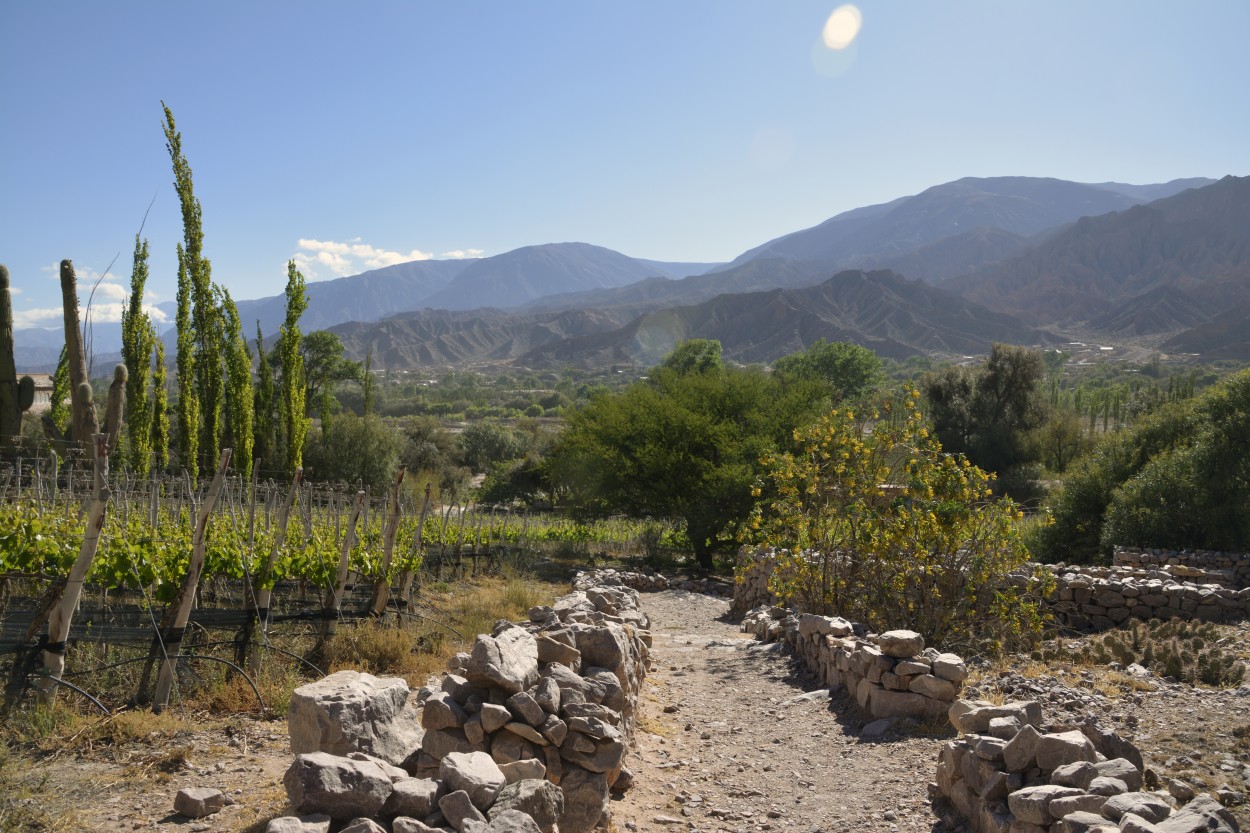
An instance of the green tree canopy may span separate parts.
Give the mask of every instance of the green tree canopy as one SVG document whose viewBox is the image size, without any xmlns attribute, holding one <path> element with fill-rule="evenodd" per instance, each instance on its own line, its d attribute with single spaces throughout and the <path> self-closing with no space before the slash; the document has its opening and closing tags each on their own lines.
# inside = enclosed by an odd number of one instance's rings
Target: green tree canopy
<svg viewBox="0 0 1250 833">
<path fill-rule="evenodd" d="M 367 488 L 378 488 L 386 486 L 394 476 L 402 446 L 402 438 L 397 431 L 387 426 L 375 415 L 361 418 L 349 412 L 336 418 L 333 432 L 328 435 L 319 435 L 310 441 L 305 452 L 305 461 L 313 479 L 343 481 L 351 484 L 362 483 Z"/>
<path fill-rule="evenodd" d="M 1242 371 L 1205 391 L 1194 400 L 1165 404 L 1136 422 L 1132 428 L 1104 436 L 1089 455 L 1076 463 L 1048 505 L 1054 522 L 1037 533 L 1034 552 L 1045 559 L 1087 562 L 1105 559 L 1115 545 L 1179 548 L 1203 548 L 1242 551 L 1250 548 L 1250 440 L 1250 371 Z"/>
<path fill-rule="evenodd" d="M 948 452 L 965 454 L 973 464 L 1002 478 L 1011 478 L 1020 466 L 1036 461 L 1038 453 L 1030 435 L 1044 422 L 1046 412 L 1039 385 L 1045 374 L 1045 364 L 1040 352 L 1010 345 L 994 344 L 985 365 L 977 368 L 952 368 L 926 375 L 921 382 L 936 436 Z"/>
<path fill-rule="evenodd" d="M 620 512 L 639 517 L 681 517 L 701 568 L 712 569 L 714 549 L 728 541 L 753 507 L 752 485 L 760 469 L 761 456 L 784 440 L 816 411 L 809 392 L 788 391 L 762 370 L 729 368 L 709 357 L 720 354 L 714 343 L 698 342 L 694 346 L 682 345 L 645 380 L 634 383 L 619 394 L 601 393 L 570 417 L 551 454 L 554 479 L 569 489 L 574 503 L 587 513 Z"/>
<path fill-rule="evenodd" d="M 829 343 L 821 338 L 804 351 L 781 358 L 774 363 L 774 371 L 784 382 L 813 381 L 827 385 L 835 400 L 857 399 L 875 388 L 883 378 L 882 362 L 873 351 L 858 345 L 844 342 Z"/>
</svg>

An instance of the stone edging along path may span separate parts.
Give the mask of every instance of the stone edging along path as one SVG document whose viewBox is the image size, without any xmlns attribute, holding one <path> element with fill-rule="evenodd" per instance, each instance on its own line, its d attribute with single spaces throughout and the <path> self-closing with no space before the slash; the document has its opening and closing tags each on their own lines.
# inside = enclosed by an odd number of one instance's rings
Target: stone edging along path
<svg viewBox="0 0 1250 833">
<path fill-rule="evenodd" d="M 530 611 L 529 623 L 502 623 L 454 660 L 445 678 L 411 698 L 405 683 L 346 672 L 302 688 L 291 703 L 290 726 L 295 760 L 283 781 L 297 815 L 273 820 L 269 833 L 328 831 L 355 833 L 493 833 L 602 830 L 835 831 L 874 829 L 919 833 L 952 827 L 1007 833 L 1108 831 L 1182 833 L 1237 830 L 1235 821 L 1217 802 L 1199 797 L 1184 807 L 1141 789 L 1146 775 L 1133 745 L 1092 724 L 1045 723 L 1036 702 L 1000 706 L 957 699 L 964 668 L 958 657 L 928 649 L 905 634 L 872 636 L 852 623 L 764 608 L 745 620 L 745 628 L 782 641 L 769 643 L 745 638 L 730 617 L 728 600 L 702 593 L 669 590 L 648 596 L 645 614 L 630 583 L 640 574 L 601 571 L 578 575 L 573 593 Z M 941 746 L 909 720 L 947 714 L 965 737 Z"/>
</svg>

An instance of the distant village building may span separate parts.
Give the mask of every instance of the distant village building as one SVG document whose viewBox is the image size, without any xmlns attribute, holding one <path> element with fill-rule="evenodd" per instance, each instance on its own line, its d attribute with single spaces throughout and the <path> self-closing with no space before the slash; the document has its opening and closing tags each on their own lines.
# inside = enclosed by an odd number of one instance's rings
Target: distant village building
<svg viewBox="0 0 1250 833">
<path fill-rule="evenodd" d="M 22 373 L 17 374 L 19 379 L 25 375 L 31 376 L 35 384 L 34 400 L 30 412 L 34 414 L 40 414 L 51 409 L 51 395 L 53 386 L 51 375 L 44 373 Z"/>
</svg>

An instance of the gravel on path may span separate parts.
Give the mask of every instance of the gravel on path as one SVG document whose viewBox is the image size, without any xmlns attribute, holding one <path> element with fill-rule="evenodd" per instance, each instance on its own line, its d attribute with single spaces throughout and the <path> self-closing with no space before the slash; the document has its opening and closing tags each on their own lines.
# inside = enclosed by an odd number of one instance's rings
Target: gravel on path
<svg viewBox="0 0 1250 833">
<path fill-rule="evenodd" d="M 642 594 L 642 608 L 652 619 L 652 668 L 640 696 L 638 741 L 627 762 L 635 777 L 635 786 L 612 804 L 617 831 L 795 831 L 833 833 L 856 831 L 932 831 L 942 826 L 926 797 L 941 739 L 931 737 L 888 735 L 876 738 L 861 737 L 862 715 L 844 694 L 832 700 L 780 643 L 757 643 L 728 619 L 728 601 L 681 591 Z"/>
</svg>

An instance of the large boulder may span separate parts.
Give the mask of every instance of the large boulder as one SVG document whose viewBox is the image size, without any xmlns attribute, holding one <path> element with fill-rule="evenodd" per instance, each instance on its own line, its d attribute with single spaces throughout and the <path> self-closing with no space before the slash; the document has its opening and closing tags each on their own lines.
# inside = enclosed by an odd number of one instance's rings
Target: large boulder
<svg viewBox="0 0 1250 833">
<path fill-rule="evenodd" d="M 430 778 L 406 778 L 393 782 L 392 792 L 382 809 L 383 815 L 423 818 L 437 809 L 437 800 L 443 791 L 439 782 Z"/>
<path fill-rule="evenodd" d="M 567 766 L 560 785 L 564 793 L 565 807 L 559 826 L 561 833 L 590 833 L 609 812 L 609 789 L 607 775 L 603 773 L 592 773 L 575 766 Z"/>
<path fill-rule="evenodd" d="M 283 781 L 291 806 L 299 813 L 324 813 L 336 819 L 351 819 L 363 816 L 373 816 L 379 813 L 393 789 L 390 777 L 377 765 L 368 761 L 357 761 L 321 752 L 299 754 L 285 773 Z"/>
<path fill-rule="evenodd" d="M 320 752 L 341 756 L 354 752 L 361 752 L 376 756 L 394 764 L 400 764 L 421 745 L 422 733 L 417 712 L 409 703 L 410 689 L 402 678 L 380 678 L 366 673 L 345 670 L 296 688 L 292 694 L 287 716 L 291 750 L 297 755 Z"/>
<path fill-rule="evenodd" d="M 539 675 L 537 643 L 533 635 L 521 627 L 513 626 L 505 629 L 494 636 L 482 634 L 477 637 L 465 669 L 464 675 L 471 684 L 483 687 L 495 686 L 511 694 L 525 691 L 536 683 Z"/>
<path fill-rule="evenodd" d="M 560 822 L 564 812 L 565 800 L 564 794 L 560 788 L 546 780 L 526 779 L 508 785 L 500 793 L 489 813 L 493 825 L 499 816 L 508 811 L 519 811 L 534 819 L 542 833 L 552 833 Z"/>
<path fill-rule="evenodd" d="M 908 630 L 893 630 L 880 634 L 877 638 L 876 642 L 882 653 L 889 657 L 898 658 L 908 658 L 921 653 L 924 649 L 924 640 L 922 635 L 916 632 Z"/>
</svg>

